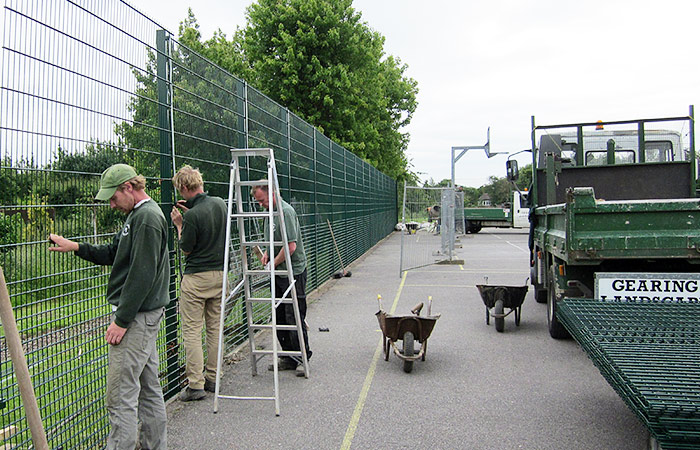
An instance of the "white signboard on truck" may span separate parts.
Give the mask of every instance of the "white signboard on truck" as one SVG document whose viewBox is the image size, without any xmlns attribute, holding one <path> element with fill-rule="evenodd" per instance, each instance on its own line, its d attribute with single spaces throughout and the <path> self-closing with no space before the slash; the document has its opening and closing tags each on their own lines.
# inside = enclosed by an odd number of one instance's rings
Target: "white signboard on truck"
<svg viewBox="0 0 700 450">
<path fill-rule="evenodd" d="M 595 273 L 595 286 L 594 298 L 604 301 L 632 301 L 700 303 L 700 273 Z"/>
</svg>

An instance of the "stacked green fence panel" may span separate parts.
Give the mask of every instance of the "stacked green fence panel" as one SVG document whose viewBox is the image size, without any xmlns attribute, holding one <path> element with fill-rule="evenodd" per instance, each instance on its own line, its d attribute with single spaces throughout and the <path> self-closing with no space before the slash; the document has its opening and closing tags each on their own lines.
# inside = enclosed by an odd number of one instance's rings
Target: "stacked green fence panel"
<svg viewBox="0 0 700 450">
<path fill-rule="evenodd" d="M 664 449 L 683 449 L 700 447 L 700 304 L 694 303 L 628 302 L 606 302 L 588 299 L 566 299 L 558 305 L 557 315 L 561 322 L 586 352 L 612 387 L 645 424 Z"/>
<path fill-rule="evenodd" d="M 147 192 L 157 201 L 168 219 L 176 195 L 170 182 L 173 172 L 186 163 L 201 169 L 209 194 L 227 197 L 231 148 L 270 147 L 275 154 L 282 194 L 298 211 L 308 254 L 308 290 L 314 290 L 341 268 L 328 227 L 331 222 L 344 265 L 350 264 L 392 231 L 397 219 L 396 182 L 334 142 L 292 112 L 177 41 L 172 34 L 122 0 L 53 1 L 5 0 L 0 95 L 0 265 L 4 270 L 51 448 L 102 448 L 109 428 L 103 402 L 107 365 L 104 331 L 110 320 L 110 309 L 103 298 L 110 268 L 94 266 L 71 255 L 49 253 L 46 237 L 53 232 L 75 240 L 100 244 L 109 242 L 125 217 L 94 200 L 102 170 L 118 161 L 130 164 L 147 177 Z M 171 232 L 171 302 L 157 343 L 161 357 L 160 373 L 166 397 L 173 397 L 184 385 L 184 357 L 177 305 L 183 259 Z M 28 448 L 31 440 L 3 333 L 0 326 L 0 412 L 6 436 L 0 448 Z M 237 300 L 229 309 L 226 324 L 226 351 L 232 351 L 246 339 L 241 301 Z M 252 160 L 243 169 L 245 180 L 264 178 L 266 168 Z"/>
</svg>

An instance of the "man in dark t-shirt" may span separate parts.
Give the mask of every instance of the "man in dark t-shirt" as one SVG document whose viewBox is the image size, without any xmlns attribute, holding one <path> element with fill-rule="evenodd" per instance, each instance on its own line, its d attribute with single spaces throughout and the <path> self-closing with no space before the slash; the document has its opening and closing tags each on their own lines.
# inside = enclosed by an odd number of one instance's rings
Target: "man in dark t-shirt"
<svg viewBox="0 0 700 450">
<path fill-rule="evenodd" d="M 190 384 L 180 393 L 180 401 L 202 400 L 205 396 L 205 391 L 215 392 L 221 308 L 224 254 L 226 246 L 226 224 L 227 208 L 225 202 L 219 197 L 208 196 L 203 189 L 203 181 L 200 171 L 185 164 L 173 178 L 173 184 L 184 200 L 178 201 L 171 211 L 171 218 L 177 230 L 180 247 L 185 255 L 185 267 L 182 279 L 179 308 L 182 321 L 182 329 L 186 355 L 186 375 Z M 203 324 L 206 328 L 206 340 L 207 356 L 205 365 L 201 339 Z M 185 214 L 181 214 L 177 208 L 183 210 Z"/>
<path fill-rule="evenodd" d="M 311 358 L 312 352 L 309 346 L 308 333 L 305 321 L 307 308 L 305 287 L 307 278 L 307 259 L 302 238 L 300 223 L 295 209 L 282 199 L 279 206 L 273 194 L 273 207 L 282 209 L 291 263 L 294 286 L 296 292 L 307 361 Z M 263 265 L 270 263 L 274 264 L 275 270 L 275 298 L 282 298 L 292 282 L 288 279 L 285 253 L 283 247 L 275 245 L 273 249 L 268 248 L 264 253 L 261 259 Z M 297 331 L 291 330 L 277 330 L 277 337 L 282 349 L 288 351 L 300 351 L 299 338 Z M 296 324 L 293 305 L 288 303 L 282 303 L 275 309 L 277 325 L 292 325 Z M 252 187 L 251 194 L 263 209 L 270 210 L 268 185 L 262 179 L 261 184 Z M 279 370 L 296 370 L 296 376 L 306 376 L 306 369 L 296 357 L 280 357 L 278 366 Z M 273 237 L 275 242 L 282 241 L 281 226 L 279 215 L 275 215 L 273 222 Z M 267 239 L 270 225 L 268 219 L 265 219 L 263 236 Z"/>
</svg>

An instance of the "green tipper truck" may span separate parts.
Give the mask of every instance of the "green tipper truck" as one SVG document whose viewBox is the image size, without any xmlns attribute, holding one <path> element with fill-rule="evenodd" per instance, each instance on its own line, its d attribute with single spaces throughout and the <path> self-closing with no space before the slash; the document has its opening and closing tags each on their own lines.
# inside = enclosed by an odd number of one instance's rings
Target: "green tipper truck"
<svg viewBox="0 0 700 450">
<path fill-rule="evenodd" d="M 555 125 L 537 125 L 532 117 L 533 184 L 530 190 L 530 278 L 537 302 L 546 303 L 549 333 L 554 338 L 568 337 L 568 333 L 556 318 L 557 302 L 566 297 L 595 297 L 598 280 L 611 280 L 611 274 L 623 274 L 626 281 L 613 281 L 613 286 L 636 286 L 635 279 L 648 281 L 639 284 L 647 291 L 634 293 L 641 296 L 671 298 L 678 286 L 695 286 L 700 270 L 700 199 L 696 198 L 696 158 L 694 138 L 694 111 L 691 105 L 688 116 L 667 118 Z M 510 181 L 517 179 L 517 163 L 509 160 L 507 170 Z M 676 278 L 681 279 L 674 284 L 667 280 Z M 684 273 L 691 281 L 683 283 Z"/>
<path fill-rule="evenodd" d="M 527 192 L 521 192 L 513 189 L 510 204 L 503 207 L 469 207 L 464 209 L 465 233 L 478 233 L 483 227 L 512 228 L 522 228 L 529 227 L 529 209 L 526 204 L 527 202 Z"/>
</svg>

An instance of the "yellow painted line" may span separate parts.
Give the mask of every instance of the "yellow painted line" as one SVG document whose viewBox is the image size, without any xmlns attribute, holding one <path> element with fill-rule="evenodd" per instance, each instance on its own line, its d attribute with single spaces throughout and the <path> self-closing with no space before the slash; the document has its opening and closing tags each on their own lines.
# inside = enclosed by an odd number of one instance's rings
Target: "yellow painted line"
<svg viewBox="0 0 700 450">
<path fill-rule="evenodd" d="M 383 336 L 376 349 L 371 363 L 366 376 L 354 411 L 341 446 L 341 450 L 349 450 L 357 428 L 375 372 L 377 363 L 381 355 L 383 343 Z M 396 308 L 403 288 L 406 280 L 407 272 L 404 272 L 403 276 L 389 314 L 393 314 Z"/>
<path fill-rule="evenodd" d="M 459 265 L 461 271 L 465 270 L 464 269 L 463 265 Z"/>
</svg>

